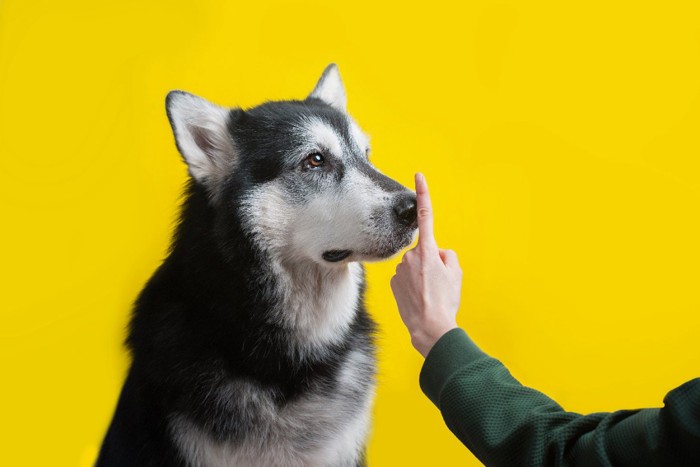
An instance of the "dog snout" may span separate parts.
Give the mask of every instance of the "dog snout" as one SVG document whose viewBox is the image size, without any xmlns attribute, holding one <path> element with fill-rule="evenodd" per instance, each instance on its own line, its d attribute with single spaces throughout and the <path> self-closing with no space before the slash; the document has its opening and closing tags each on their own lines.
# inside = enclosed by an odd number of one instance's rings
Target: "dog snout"
<svg viewBox="0 0 700 467">
<path fill-rule="evenodd" d="M 417 218 L 416 201 L 416 196 L 411 193 L 399 197 L 393 209 L 395 216 L 399 223 L 406 226 L 415 226 Z"/>
</svg>

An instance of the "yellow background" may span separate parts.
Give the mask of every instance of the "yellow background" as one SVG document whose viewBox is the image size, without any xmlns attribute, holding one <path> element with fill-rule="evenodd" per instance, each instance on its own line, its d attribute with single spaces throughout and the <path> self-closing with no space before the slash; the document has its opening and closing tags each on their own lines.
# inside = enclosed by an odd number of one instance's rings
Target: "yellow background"
<svg viewBox="0 0 700 467">
<path fill-rule="evenodd" d="M 460 322 L 484 349 L 502 360 L 520 380 L 549 394 L 569 410 L 585 412 L 660 405 L 666 391 L 699 374 L 700 154 L 700 12 L 697 2 L 524 1 L 410 2 L 347 1 L 63 2 L 8 0 L 0 3 L 0 183 L 1 208 L 0 382 L 0 465 L 87 466 L 92 462 L 111 416 L 128 362 L 121 344 L 131 303 L 165 253 L 186 174 L 164 113 L 164 97 L 170 89 L 185 89 L 221 104 L 251 106 L 268 99 L 305 97 L 328 62 L 338 62 L 348 93 L 350 111 L 372 137 L 374 164 L 407 185 L 417 169 L 426 173 L 434 198 L 438 242 L 458 252 L 465 275 Z M 440 416 L 416 385 L 421 362 L 401 325 L 388 284 L 396 260 L 369 266 L 369 307 L 382 328 L 380 378 L 369 457 L 372 466 L 435 466 L 479 465 L 444 426 Z"/>
</svg>

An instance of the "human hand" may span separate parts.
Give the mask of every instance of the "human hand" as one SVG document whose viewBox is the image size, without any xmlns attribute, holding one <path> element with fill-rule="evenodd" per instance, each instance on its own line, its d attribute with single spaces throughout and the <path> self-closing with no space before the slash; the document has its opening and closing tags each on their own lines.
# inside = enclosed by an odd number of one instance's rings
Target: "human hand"
<svg viewBox="0 0 700 467">
<path fill-rule="evenodd" d="M 390 283 L 402 319 L 410 334 L 412 345 L 425 357 L 438 339 L 448 331 L 457 327 L 456 316 L 460 304 L 462 273 L 455 251 L 438 249 L 433 232 L 433 213 L 428 189 L 425 178 L 422 174 L 418 173 L 415 178 L 419 235 L 418 245 L 404 254 Z"/>
</svg>

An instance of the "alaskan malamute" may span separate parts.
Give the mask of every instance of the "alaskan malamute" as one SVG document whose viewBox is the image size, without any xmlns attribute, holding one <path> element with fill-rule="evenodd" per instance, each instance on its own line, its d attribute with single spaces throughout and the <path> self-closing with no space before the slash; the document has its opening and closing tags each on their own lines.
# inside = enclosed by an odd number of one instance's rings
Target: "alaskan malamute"
<svg viewBox="0 0 700 467">
<path fill-rule="evenodd" d="M 369 140 L 346 111 L 346 95 L 337 67 L 330 64 L 309 96 L 303 100 L 268 102 L 249 110 L 222 108 L 193 95 L 175 90 L 167 96 L 166 108 L 178 148 L 191 175 L 179 223 L 168 256 L 143 289 L 135 305 L 127 340 L 133 359 L 115 413 L 99 454 L 97 466 L 362 466 L 375 384 L 374 324 L 363 307 L 364 271 L 360 262 L 389 258 L 411 243 L 416 233 L 416 194 L 378 172 L 369 161 Z"/>
</svg>

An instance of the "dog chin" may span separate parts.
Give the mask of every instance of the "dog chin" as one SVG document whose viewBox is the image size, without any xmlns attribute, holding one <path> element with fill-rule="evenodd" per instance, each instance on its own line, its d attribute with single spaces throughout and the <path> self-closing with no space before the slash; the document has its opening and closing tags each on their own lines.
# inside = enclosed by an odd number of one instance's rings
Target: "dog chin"
<svg viewBox="0 0 700 467">
<path fill-rule="evenodd" d="M 352 250 L 327 250 L 322 255 L 323 260 L 330 263 L 337 263 L 349 258 L 352 254 Z"/>
<path fill-rule="evenodd" d="M 386 239 L 386 243 L 367 249 L 333 249 L 322 252 L 321 256 L 323 263 L 330 266 L 347 264 L 347 263 L 360 261 L 371 262 L 376 262 L 386 260 L 396 255 L 415 241 L 418 233 L 417 229 L 412 229 L 411 231 Z"/>
<path fill-rule="evenodd" d="M 411 245 L 415 240 L 417 236 L 417 230 L 414 230 L 410 235 L 406 235 L 399 238 L 394 238 L 386 245 L 382 248 L 377 250 L 372 250 L 366 251 L 361 254 L 361 261 L 374 262 L 386 260 L 397 255 L 407 247 Z"/>
<path fill-rule="evenodd" d="M 390 258 L 402 251 L 404 247 L 411 243 L 409 241 L 406 245 L 382 250 L 374 251 L 352 252 L 345 250 L 341 255 L 339 250 L 334 250 L 331 252 L 324 252 L 322 255 L 323 263 L 328 266 L 332 266 L 345 265 L 352 262 L 379 262 Z"/>
</svg>

